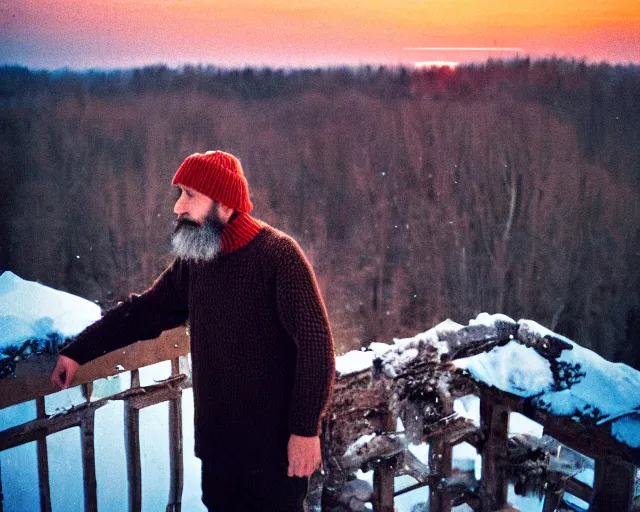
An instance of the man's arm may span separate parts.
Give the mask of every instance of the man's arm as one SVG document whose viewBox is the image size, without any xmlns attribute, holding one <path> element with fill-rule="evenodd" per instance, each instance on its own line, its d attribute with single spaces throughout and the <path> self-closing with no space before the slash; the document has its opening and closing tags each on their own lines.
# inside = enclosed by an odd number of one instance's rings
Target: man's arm
<svg viewBox="0 0 640 512">
<path fill-rule="evenodd" d="M 128 345 L 137 341 L 156 338 L 163 331 L 183 324 L 187 320 L 188 274 L 188 266 L 182 260 L 176 259 L 158 278 L 150 288 L 140 295 L 132 294 L 127 299 L 105 313 L 103 317 L 80 333 L 71 344 L 61 350 L 57 365 L 51 377 L 53 383 L 64 388 L 69 386 L 78 366 L 90 361 L 100 356 Z"/>
<path fill-rule="evenodd" d="M 332 391 L 335 374 L 335 354 L 333 340 L 326 310 L 312 268 L 300 248 L 291 238 L 285 245 L 283 257 L 279 261 L 277 272 L 277 305 L 280 318 L 284 326 L 297 345 L 296 369 L 290 412 L 289 426 L 291 435 L 288 448 L 290 465 L 289 476 L 309 476 L 321 462 L 319 434 L 321 417 L 326 411 Z"/>
</svg>

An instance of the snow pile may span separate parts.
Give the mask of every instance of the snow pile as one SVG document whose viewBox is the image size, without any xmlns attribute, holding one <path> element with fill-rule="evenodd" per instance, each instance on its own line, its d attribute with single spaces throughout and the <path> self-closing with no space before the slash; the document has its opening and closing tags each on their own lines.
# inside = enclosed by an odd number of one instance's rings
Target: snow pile
<svg viewBox="0 0 640 512">
<path fill-rule="evenodd" d="M 485 312 L 481 312 L 476 318 L 469 321 L 470 326 L 476 325 L 493 326 L 501 322 L 506 323 L 514 323 L 514 320 L 510 317 L 506 315 L 497 313 L 498 314 L 490 314 Z"/>
<path fill-rule="evenodd" d="M 431 329 L 410 338 L 394 338 L 393 344 L 375 342 L 359 351 L 351 351 L 336 358 L 336 370 L 339 377 L 364 371 L 370 370 L 376 361 L 387 378 L 394 378 L 413 360 L 426 350 L 430 353 L 429 358 L 439 360 L 448 353 L 448 346 L 446 342 L 440 340 L 439 333 L 453 331 L 460 325 L 448 320 Z"/>
<path fill-rule="evenodd" d="M 5 271 L 0 277 L 0 352 L 0 359 L 10 359 L 12 353 L 20 353 L 23 357 L 30 351 L 40 351 L 52 339 L 57 339 L 61 342 L 66 338 L 77 334 L 86 327 L 100 318 L 101 312 L 99 306 L 85 299 L 30 281 L 26 281 L 9 271 Z M 24 349 L 29 341 L 28 351 Z"/>
<path fill-rule="evenodd" d="M 343 376 L 367 370 L 371 368 L 375 353 L 372 351 L 358 351 L 354 350 L 347 353 L 336 358 L 336 371 L 338 376 Z"/>
<path fill-rule="evenodd" d="M 611 422 L 611 433 L 618 440 L 634 448 L 640 447 L 640 373 L 626 365 L 607 361 L 595 353 L 547 329 L 534 321 L 519 320 L 518 341 L 511 341 L 490 351 L 453 361 L 457 367 L 466 369 L 475 379 L 521 397 L 531 398 L 534 405 L 555 415 L 570 417 L 577 421 L 585 420 L 599 424 Z M 545 357 L 538 351 L 522 343 L 542 343 L 542 348 L 547 348 L 544 341 L 554 338 L 568 347 L 555 357 Z"/>
<path fill-rule="evenodd" d="M 469 328 L 448 319 L 430 329 L 413 337 L 407 338 L 394 338 L 392 344 L 375 342 L 360 350 L 351 351 L 336 358 L 336 369 L 338 377 L 369 370 L 377 359 L 380 367 L 386 377 L 395 378 L 414 359 L 420 355 L 426 360 L 439 362 L 447 358 L 451 350 L 451 345 L 456 345 L 461 342 L 452 340 L 466 337 L 466 333 L 460 337 L 460 333 Z M 504 330 L 504 325 L 516 325 L 515 321 L 504 315 L 500 314 L 489 315 L 483 312 L 474 320 L 470 320 L 472 334 L 476 335 L 480 332 L 489 340 L 501 335 Z"/>
<path fill-rule="evenodd" d="M 538 395 L 553 384 L 553 377 L 547 361 L 538 355 L 533 348 L 527 347 L 511 340 L 507 345 L 471 357 L 455 360 L 455 365 L 460 368 L 467 369 L 475 379 L 488 383 L 500 389 L 522 397 L 527 397 Z M 526 367 L 528 371 L 520 371 Z"/>
</svg>

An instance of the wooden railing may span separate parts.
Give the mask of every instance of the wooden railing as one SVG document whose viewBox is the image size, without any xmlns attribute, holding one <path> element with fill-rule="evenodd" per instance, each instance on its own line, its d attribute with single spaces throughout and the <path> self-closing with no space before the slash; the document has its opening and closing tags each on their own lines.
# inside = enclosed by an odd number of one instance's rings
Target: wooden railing
<svg viewBox="0 0 640 512">
<path fill-rule="evenodd" d="M 453 506 L 465 503 L 482 512 L 494 511 L 505 505 L 507 498 L 509 455 L 508 423 L 511 412 L 518 412 L 542 425 L 545 433 L 595 461 L 595 481 L 592 487 L 572 478 L 547 483 L 544 512 L 552 512 L 566 491 L 591 504 L 591 511 L 630 511 L 639 452 L 613 439 L 607 427 L 590 427 L 531 408 L 523 399 L 478 383 L 462 372 L 455 371 L 449 362 L 427 359 L 417 361 L 407 372 L 390 379 L 381 375 L 373 368 L 337 379 L 332 403 L 324 421 L 323 436 L 324 479 L 311 479 L 322 487 L 322 510 L 330 511 L 347 477 L 360 467 L 374 468 L 372 504 L 375 512 L 393 512 L 394 497 L 425 486 L 429 487 L 430 512 L 449 512 Z M 82 386 L 85 401 L 70 410 L 50 415 L 45 412 L 45 395 L 57 391 L 48 380 L 56 358 L 41 356 L 19 363 L 16 378 L 0 379 L 0 408 L 35 399 L 37 407 L 36 419 L 0 432 L 0 451 L 36 441 L 41 512 L 52 511 L 46 437 L 72 427 L 80 427 L 84 486 L 84 510 L 92 512 L 98 508 L 94 440 L 94 420 L 96 411 L 110 401 L 124 401 L 125 447 L 129 488 L 129 511 L 136 512 L 142 509 L 139 412 L 142 408 L 169 401 L 170 489 L 166 512 L 180 512 L 184 470 L 183 465 L 181 392 L 191 384 L 187 360 L 189 341 L 183 328 L 164 333 L 158 340 L 141 342 L 102 357 L 80 368 L 74 384 Z M 419 440 L 430 444 L 429 462 L 424 464 L 398 443 L 395 429 L 398 416 L 410 428 L 412 398 L 397 403 L 398 395 L 415 386 L 424 391 L 421 406 L 431 400 L 438 412 L 427 422 L 421 417 Z M 482 459 L 482 475 L 479 492 L 448 488 L 445 481 L 452 475 L 452 447 L 465 441 L 476 448 Z M 93 381 L 119 373 L 121 367 L 131 371 L 131 388 L 108 397 L 91 401 Z M 384 442 L 353 467 L 343 458 L 345 449 L 362 435 L 376 432 Z M 473 393 L 480 398 L 481 423 L 479 429 L 470 420 L 454 415 L 453 400 Z M 151 386 L 140 387 L 138 368 L 163 361 L 171 361 L 171 377 Z M 418 483 L 394 492 L 394 477 L 410 474 Z M 0 474 L 0 499 L 2 494 Z"/>
<path fill-rule="evenodd" d="M 516 463 L 510 453 L 509 420 L 511 413 L 519 413 L 540 424 L 544 433 L 570 448 L 595 461 L 595 477 L 593 487 L 571 476 L 548 478 L 539 487 L 544 490 L 544 512 L 551 512 L 563 504 L 563 494 L 567 492 L 590 504 L 590 512 L 623 512 L 632 510 L 637 467 L 640 463 L 640 450 L 631 448 L 612 437 L 609 425 L 589 426 L 533 408 L 527 400 L 475 381 L 465 372 L 457 370 L 449 362 L 425 357 L 416 360 L 405 373 L 392 378 L 385 377 L 373 368 L 345 376 L 338 380 L 325 430 L 324 456 L 328 469 L 328 484 L 325 490 L 323 505 L 337 500 L 347 475 L 357 469 L 374 469 L 373 507 L 375 511 L 393 512 L 394 497 L 419 488 L 429 486 L 429 512 L 450 512 L 451 507 L 466 503 L 475 510 L 485 512 L 500 510 L 506 506 L 510 471 Z M 446 485 L 453 472 L 453 447 L 465 441 L 475 447 L 482 460 L 481 477 L 478 490 L 453 488 Z M 453 401 L 471 394 L 480 398 L 480 426 L 476 427 L 471 420 L 455 415 Z M 397 439 L 402 435 L 405 447 L 409 441 L 429 443 L 429 459 L 427 467 L 407 450 L 400 451 Z M 344 456 L 346 448 L 364 434 L 378 434 L 369 448 L 364 448 L 354 464 Z M 418 482 L 405 489 L 394 491 L 394 478 L 408 474 Z M 413 433 L 394 432 L 398 416 L 406 427 L 415 419 L 419 425 L 411 427 Z M 424 418 L 425 408 L 431 408 L 431 418 Z"/>
<path fill-rule="evenodd" d="M 42 512 L 52 511 L 46 436 L 74 427 L 80 428 L 84 497 L 84 511 L 96 512 L 98 508 L 94 439 L 96 411 L 110 402 L 121 399 L 124 403 L 125 445 L 129 494 L 129 511 L 136 512 L 142 510 L 142 486 L 139 415 L 141 409 L 167 401 L 169 406 L 170 487 L 166 512 L 180 512 L 183 486 L 182 401 L 182 390 L 191 386 L 190 373 L 186 358 L 189 342 L 184 328 L 166 332 L 156 340 L 140 342 L 102 357 L 80 368 L 73 385 L 81 385 L 85 402 L 61 413 L 48 415 L 45 410 L 45 395 L 58 391 L 49 381 L 49 375 L 55 363 L 53 356 L 37 356 L 18 365 L 16 376 L 0 380 L 0 408 L 35 399 L 37 414 L 36 419 L 0 432 L 0 451 L 36 441 L 40 506 Z M 123 368 L 131 371 L 131 384 L 128 390 L 95 400 L 91 399 L 94 381 L 121 373 Z M 150 386 L 140 387 L 139 368 L 167 360 L 171 360 L 171 376 L 167 379 Z M 0 474 L 0 512 L 3 512 L 1 478 Z"/>
<path fill-rule="evenodd" d="M 635 452 L 628 446 L 615 440 L 611 435 L 609 426 L 587 426 L 565 417 L 558 417 L 538 409 L 523 406 L 524 401 L 520 398 L 493 388 L 480 386 L 482 430 L 485 437 L 485 445 L 489 444 L 496 453 L 508 454 L 507 446 L 508 418 L 511 412 L 517 412 L 524 415 L 543 426 L 543 433 L 549 435 L 570 448 L 594 460 L 595 464 L 595 477 L 593 487 L 587 485 L 573 477 L 555 482 L 547 482 L 545 497 L 545 512 L 551 512 L 557 507 L 564 490 L 590 504 L 590 511 L 623 511 L 631 510 L 634 493 L 637 464 L 640 463 L 640 454 Z M 482 494 L 487 497 L 498 496 L 495 506 L 506 502 L 506 465 L 498 463 L 499 457 L 485 456 L 486 447 L 483 452 Z M 491 468 L 493 478 L 486 478 L 484 459 Z"/>
</svg>

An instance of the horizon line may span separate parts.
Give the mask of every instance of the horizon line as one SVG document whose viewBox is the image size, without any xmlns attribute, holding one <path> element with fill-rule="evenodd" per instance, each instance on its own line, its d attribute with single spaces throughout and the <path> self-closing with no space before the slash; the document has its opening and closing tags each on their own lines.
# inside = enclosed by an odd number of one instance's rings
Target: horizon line
<svg viewBox="0 0 640 512">
<path fill-rule="evenodd" d="M 505 51 L 520 52 L 524 52 L 525 50 L 521 48 L 507 47 L 406 47 L 402 50 L 410 50 L 433 51 Z"/>
</svg>

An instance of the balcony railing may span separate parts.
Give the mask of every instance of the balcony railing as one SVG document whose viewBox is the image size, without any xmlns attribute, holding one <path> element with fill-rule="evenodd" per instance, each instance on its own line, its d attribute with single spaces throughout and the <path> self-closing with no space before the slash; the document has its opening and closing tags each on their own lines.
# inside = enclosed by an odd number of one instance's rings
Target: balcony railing
<svg viewBox="0 0 640 512">
<path fill-rule="evenodd" d="M 509 467 L 509 417 L 511 412 L 518 412 L 542 425 L 545 433 L 595 461 L 595 481 L 592 487 L 572 477 L 547 483 L 544 499 L 544 512 L 553 511 L 565 491 L 591 504 L 591 511 L 630 511 L 634 495 L 634 483 L 639 452 L 615 440 L 606 426 L 589 426 L 528 407 L 521 398 L 478 383 L 462 372 L 455 371 L 448 361 L 426 359 L 413 364 L 408 372 L 390 379 L 380 375 L 373 367 L 339 378 L 336 383 L 333 401 L 324 421 L 323 437 L 324 479 L 313 478 L 313 484 L 322 486 L 322 510 L 330 510 L 347 477 L 359 467 L 350 467 L 344 456 L 345 449 L 364 434 L 375 434 L 383 442 L 375 453 L 365 454 L 356 464 L 374 469 L 372 504 L 375 512 L 393 512 L 394 497 L 425 486 L 429 487 L 430 512 L 449 512 L 453 506 L 466 503 L 476 510 L 487 512 L 498 509 L 506 503 Z M 137 343 L 80 367 L 74 384 L 82 386 L 84 402 L 58 414 L 46 414 L 45 396 L 57 391 L 48 380 L 56 359 L 51 356 L 37 356 L 18 364 L 15 377 L 0 379 L 0 409 L 35 399 L 37 414 L 35 419 L 0 432 L 0 451 L 32 442 L 36 443 L 40 508 L 44 512 L 52 511 L 47 436 L 74 427 L 80 428 L 85 511 L 98 511 L 94 438 L 95 412 L 114 399 L 124 401 L 125 447 L 128 484 L 129 511 L 136 512 L 143 508 L 139 410 L 164 402 L 169 403 L 169 425 L 170 483 L 166 512 L 180 512 L 184 478 L 181 392 L 192 385 L 188 363 L 189 341 L 184 329 L 175 329 L 154 340 Z M 424 464 L 394 443 L 397 416 L 404 414 L 392 400 L 394 392 L 409 381 L 422 383 L 439 401 L 437 414 L 420 439 L 430 445 L 429 464 Z M 479 492 L 455 491 L 441 483 L 452 476 L 452 447 L 463 442 L 471 443 L 482 457 L 482 475 Z M 131 387 L 112 395 L 91 400 L 94 381 L 121 373 L 123 368 L 131 373 Z M 453 400 L 471 394 L 480 397 L 480 427 L 454 413 Z M 162 361 L 171 361 L 171 377 L 149 386 L 140 386 L 138 369 Z M 416 478 L 417 484 L 398 491 L 394 490 L 394 477 L 407 474 Z"/>
<path fill-rule="evenodd" d="M 79 368 L 74 384 L 82 386 L 85 402 L 59 414 L 48 415 L 45 410 L 45 396 L 58 391 L 48 380 L 55 363 L 53 356 L 36 356 L 17 365 L 16 376 L 0 380 L 0 408 L 32 400 L 36 401 L 37 419 L 13 427 L 0 432 L 0 451 L 36 441 L 40 511 L 48 512 L 52 511 L 47 442 L 47 436 L 78 426 L 80 430 L 85 512 L 96 512 L 98 508 L 94 438 L 96 411 L 110 402 L 120 400 L 124 402 L 125 446 L 129 495 L 129 511 L 142 510 L 142 485 L 139 410 L 167 401 L 169 405 L 170 488 L 166 512 L 180 512 L 184 477 L 182 431 L 182 390 L 191 386 L 190 373 L 187 360 L 189 341 L 183 328 L 165 332 L 156 340 L 140 342 L 97 359 Z M 92 401 L 93 381 L 120 374 L 124 369 L 131 371 L 131 384 L 128 390 Z M 171 361 L 171 378 L 149 386 L 140 387 L 139 368 L 167 360 Z M 3 512 L 2 498 L 0 500 L 0 512 Z M 0 499 L 2 489 L 0 476 Z"/>
</svg>

